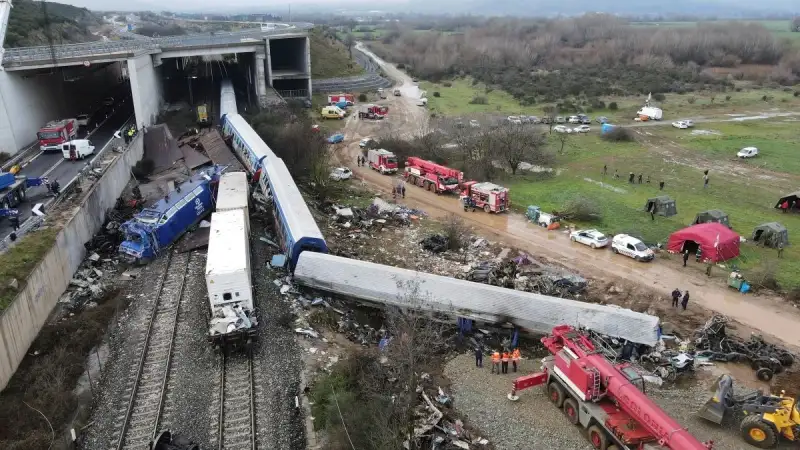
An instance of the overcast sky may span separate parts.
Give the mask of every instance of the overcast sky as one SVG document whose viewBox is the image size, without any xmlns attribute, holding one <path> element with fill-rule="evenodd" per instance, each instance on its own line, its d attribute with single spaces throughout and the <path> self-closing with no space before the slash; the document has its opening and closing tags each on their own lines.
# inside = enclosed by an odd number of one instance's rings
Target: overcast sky
<svg viewBox="0 0 800 450">
<path fill-rule="evenodd" d="M 314 5 L 322 5 L 341 8 L 364 6 L 376 8 L 377 2 L 364 0 L 301 0 L 281 1 L 245 0 L 214 0 L 203 2 L 199 2 L 195 0 L 164 0 L 160 1 L 152 0 L 59 0 L 60 2 L 88 8 L 94 10 L 149 10 L 160 11 L 164 10 L 177 11 L 202 11 L 217 12 L 232 8 L 241 9 L 251 9 L 255 11 L 287 11 L 290 4 L 298 9 L 306 9 Z M 393 7 L 407 2 L 409 0 L 389 0 Z"/>
</svg>

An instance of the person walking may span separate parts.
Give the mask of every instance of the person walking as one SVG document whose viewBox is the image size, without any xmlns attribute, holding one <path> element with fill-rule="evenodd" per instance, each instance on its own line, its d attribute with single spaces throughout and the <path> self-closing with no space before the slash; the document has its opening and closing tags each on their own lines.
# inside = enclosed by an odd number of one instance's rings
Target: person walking
<svg viewBox="0 0 800 450">
<path fill-rule="evenodd" d="M 711 262 L 712 261 L 708 261 L 706 267 L 706 273 L 707 277 L 711 277 L 712 273 L 712 269 L 713 265 Z"/>
<path fill-rule="evenodd" d="M 662 191 L 663 191 L 665 184 L 665 182 L 664 181 L 660 181 L 659 184 L 659 190 Z"/>
<path fill-rule="evenodd" d="M 401 187 L 400 185 L 402 197 L 404 200 L 405 196 L 406 190 L 405 184 L 405 181 L 401 181 Z"/>
<path fill-rule="evenodd" d="M 683 267 L 685 267 L 687 266 L 687 262 L 689 258 L 689 251 L 688 249 L 684 251 L 683 260 Z"/>
<path fill-rule="evenodd" d="M 618 173 L 618 171 L 619 170 L 615 169 L 614 176 L 615 179 L 619 179 L 620 177 Z"/>
<path fill-rule="evenodd" d="M 492 354 L 491 361 L 492 359 L 492 366 L 491 373 L 495 373 L 500 374 L 500 370 L 501 356 L 499 352 L 495 350 Z"/>
<path fill-rule="evenodd" d="M 9 220 L 11 225 L 13 229 L 13 231 L 17 231 L 19 229 L 19 225 L 20 221 L 19 220 L 19 216 L 15 214 L 15 215 L 10 216 Z"/>
<path fill-rule="evenodd" d="M 512 361 L 513 372 L 517 373 L 518 364 L 521 358 L 521 354 L 518 348 L 515 348 L 512 353 L 511 357 Z"/>
<path fill-rule="evenodd" d="M 635 174 L 632 172 L 629 173 L 629 178 L 628 180 L 630 184 L 633 184 L 634 182 Z"/>
<path fill-rule="evenodd" d="M 783 258 L 784 244 L 782 241 L 778 243 L 777 250 L 778 258 Z"/>
<path fill-rule="evenodd" d="M 483 349 L 481 343 L 477 342 L 474 349 L 475 357 L 476 367 L 481 368 L 482 368 Z"/>
<path fill-rule="evenodd" d="M 785 200 L 780 206 L 781 209 L 783 213 L 787 213 L 789 209 L 789 202 Z"/>
<path fill-rule="evenodd" d="M 605 177 L 607 174 L 607 166 L 608 165 L 604 164 L 603 169 L 603 176 Z"/>
<path fill-rule="evenodd" d="M 703 188 L 706 189 L 708 188 L 709 182 L 708 170 L 707 169 L 704 173 L 704 184 Z"/>
<path fill-rule="evenodd" d="M 683 310 L 685 311 L 687 307 L 690 297 L 689 291 L 688 290 L 684 292 L 683 298 L 681 304 Z"/>
<path fill-rule="evenodd" d="M 676 288 L 676 289 L 672 291 L 671 296 L 672 294 L 672 307 L 676 308 L 678 307 L 681 294 L 680 290 Z"/>
<path fill-rule="evenodd" d="M 639 174 L 638 177 L 638 184 L 642 184 L 643 178 L 643 174 Z"/>
<path fill-rule="evenodd" d="M 502 353 L 501 361 L 502 365 L 502 373 L 507 375 L 508 371 L 508 365 L 510 357 L 510 356 L 508 352 L 504 350 Z"/>
<path fill-rule="evenodd" d="M 651 183 L 651 179 L 650 175 L 648 175 L 646 181 L 647 184 L 650 184 Z"/>
</svg>

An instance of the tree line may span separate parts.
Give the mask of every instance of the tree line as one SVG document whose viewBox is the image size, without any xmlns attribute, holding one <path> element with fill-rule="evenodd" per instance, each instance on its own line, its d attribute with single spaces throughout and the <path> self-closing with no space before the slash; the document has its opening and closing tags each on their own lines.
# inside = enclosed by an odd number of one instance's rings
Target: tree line
<svg viewBox="0 0 800 450">
<path fill-rule="evenodd" d="M 101 23 L 101 19 L 85 8 L 80 8 L 65 4 L 49 2 L 36 2 L 29 0 L 15 1 L 11 10 L 4 45 L 7 48 L 42 45 L 48 45 L 51 39 L 55 45 L 66 43 L 83 42 L 100 39 L 90 33 L 88 26 Z"/>
<path fill-rule="evenodd" d="M 727 83 L 702 73 L 705 67 L 734 67 L 743 64 L 775 65 L 777 82 L 793 83 L 800 74 L 800 53 L 760 24 L 739 22 L 716 22 L 698 23 L 695 27 L 675 28 L 648 26 L 635 26 L 621 18 L 603 14 L 588 14 L 580 17 L 550 20 L 488 19 L 476 26 L 466 26 L 456 33 L 445 33 L 437 31 L 421 32 L 395 25 L 382 35 L 381 43 L 372 47 L 383 57 L 406 66 L 414 75 L 433 80 L 468 74 L 485 82 L 509 88 L 516 86 L 524 89 L 508 89 L 519 98 L 523 97 L 538 85 L 549 85 L 534 93 L 543 97 L 547 92 L 592 89 L 599 95 L 689 91 Z"/>
</svg>

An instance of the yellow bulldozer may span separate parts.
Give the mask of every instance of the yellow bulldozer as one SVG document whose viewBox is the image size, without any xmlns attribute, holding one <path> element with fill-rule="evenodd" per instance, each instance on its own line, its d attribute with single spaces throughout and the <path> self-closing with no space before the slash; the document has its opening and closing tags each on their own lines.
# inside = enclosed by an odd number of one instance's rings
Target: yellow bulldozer
<svg viewBox="0 0 800 450">
<path fill-rule="evenodd" d="M 783 390 L 779 396 L 765 395 L 759 390 L 739 395 L 735 395 L 733 387 L 733 379 L 728 375 L 722 375 L 712 389 L 715 393 L 698 413 L 700 417 L 720 425 L 726 417 L 739 411 L 745 416 L 740 425 L 741 436 L 746 442 L 758 448 L 767 449 L 775 448 L 781 440 L 792 442 L 800 441 L 800 412 L 795 398 L 787 396 Z"/>
</svg>

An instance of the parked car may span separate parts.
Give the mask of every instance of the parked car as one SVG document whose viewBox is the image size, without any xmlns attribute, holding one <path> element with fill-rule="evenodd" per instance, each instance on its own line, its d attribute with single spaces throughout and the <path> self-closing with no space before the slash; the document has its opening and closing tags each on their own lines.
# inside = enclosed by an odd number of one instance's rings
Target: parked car
<svg viewBox="0 0 800 450">
<path fill-rule="evenodd" d="M 676 128 L 683 129 L 687 129 L 688 127 L 688 125 L 683 121 L 677 121 L 672 123 L 672 126 Z"/>
<path fill-rule="evenodd" d="M 601 124 L 603 124 L 608 123 L 609 119 L 608 118 L 604 116 L 601 116 L 597 118 L 596 121 L 597 122 Z"/>
<path fill-rule="evenodd" d="M 694 126 L 694 124 L 693 120 L 689 119 L 684 119 L 683 122 L 686 123 L 687 127 L 691 127 L 690 128 Z"/>
<path fill-rule="evenodd" d="M 359 143 L 359 147 L 362 148 L 366 148 L 376 141 L 372 138 L 370 137 L 366 137 L 368 138 L 363 138 Z"/>
<path fill-rule="evenodd" d="M 455 127 L 460 129 L 465 127 L 465 125 L 462 118 L 459 117 L 455 119 L 454 123 Z"/>
<path fill-rule="evenodd" d="M 591 124 L 591 120 L 590 117 L 584 115 L 579 117 L 581 125 L 582 124 L 587 124 L 585 125 Z"/>
<path fill-rule="evenodd" d="M 400 89 L 394 89 L 393 93 L 395 97 L 396 96 L 401 96 L 401 92 Z"/>
<path fill-rule="evenodd" d="M 541 121 L 542 124 L 549 124 L 553 121 L 551 117 L 548 117 L 546 116 L 542 118 Z"/>
<path fill-rule="evenodd" d="M 573 130 L 570 128 L 563 125 L 556 125 L 552 130 L 558 133 L 572 133 Z"/>
<path fill-rule="evenodd" d="M 345 167 L 337 167 L 332 170 L 330 174 L 330 179 L 337 181 L 341 181 L 349 179 L 352 177 L 352 172 L 349 168 Z"/>
<path fill-rule="evenodd" d="M 552 224 L 559 221 L 558 217 L 552 214 L 541 212 L 537 218 L 536 222 L 539 226 L 547 228 Z"/>
<path fill-rule="evenodd" d="M 417 102 L 417 106 L 427 106 L 428 100 L 429 99 L 422 97 L 424 98 L 420 98 Z"/>
<path fill-rule="evenodd" d="M 568 122 L 571 124 L 579 124 L 580 122 L 580 118 L 577 116 L 573 116 L 575 115 L 568 117 Z"/>
<path fill-rule="evenodd" d="M 587 230 L 578 230 L 571 233 L 570 238 L 573 242 L 577 242 L 591 247 L 592 248 L 601 248 L 607 246 L 609 242 L 607 237 L 596 229 L 589 229 Z"/>
<path fill-rule="evenodd" d="M 652 261 L 655 257 L 654 252 L 650 249 L 640 240 L 634 237 L 624 234 L 618 234 L 612 240 L 612 251 L 617 254 L 622 254 L 638 261 Z"/>
<path fill-rule="evenodd" d="M 538 124 L 542 123 L 541 119 L 536 116 L 530 116 L 529 119 L 530 119 L 530 123 L 534 124 Z"/>
<path fill-rule="evenodd" d="M 759 151 L 756 147 L 745 147 L 740 150 L 736 155 L 740 158 L 752 158 L 758 155 Z"/>
<path fill-rule="evenodd" d="M 583 133 L 588 133 L 591 129 L 592 128 L 588 125 L 581 125 L 579 126 L 574 128 L 573 130 L 574 132 Z"/>
<path fill-rule="evenodd" d="M 336 133 L 328 137 L 327 142 L 331 144 L 335 144 L 340 143 L 344 141 L 344 134 L 340 133 Z"/>
<path fill-rule="evenodd" d="M 566 119 L 562 116 L 558 116 L 555 118 L 555 122 L 561 124 L 562 124 L 566 123 Z"/>
<path fill-rule="evenodd" d="M 522 121 L 519 116 L 508 116 L 507 118 L 508 122 L 509 122 L 513 124 L 522 124 Z"/>
<path fill-rule="evenodd" d="M 480 123 L 475 119 L 471 119 L 469 123 L 471 128 L 478 128 L 480 127 Z"/>
</svg>

